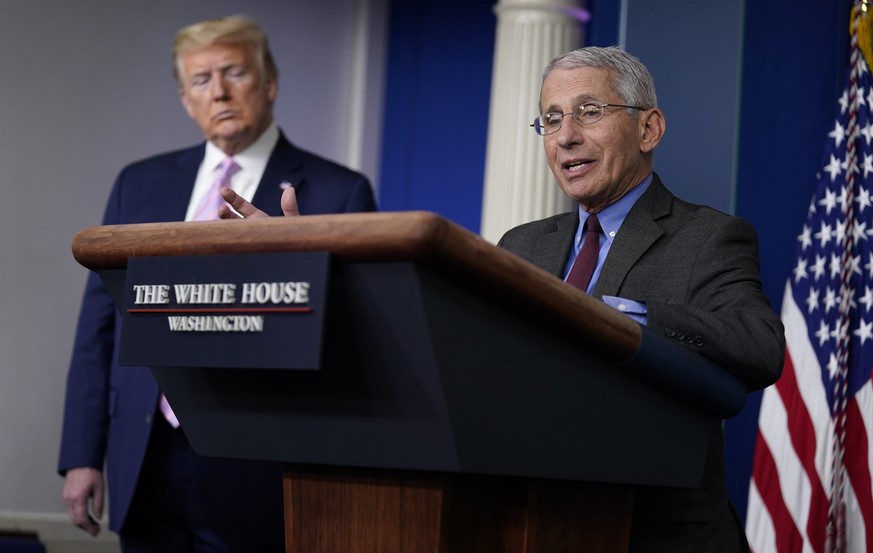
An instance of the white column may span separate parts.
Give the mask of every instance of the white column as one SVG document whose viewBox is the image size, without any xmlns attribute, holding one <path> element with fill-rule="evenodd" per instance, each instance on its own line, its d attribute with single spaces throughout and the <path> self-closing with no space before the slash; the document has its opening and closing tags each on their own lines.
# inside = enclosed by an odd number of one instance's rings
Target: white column
<svg viewBox="0 0 873 553">
<path fill-rule="evenodd" d="M 388 0 L 355 0 L 353 7 L 353 25 L 350 57 L 351 61 L 350 85 L 347 91 L 348 128 L 346 134 L 346 154 L 343 160 L 347 166 L 368 175 L 372 184 L 378 186 L 379 178 L 379 148 L 375 145 L 380 144 L 381 126 L 384 104 L 385 65 L 388 17 Z"/>
<path fill-rule="evenodd" d="M 543 68 L 556 56 L 581 45 L 581 26 L 588 14 L 581 8 L 582 0 L 500 0 L 494 9 L 497 17 L 497 29 L 490 109 L 481 234 L 487 240 L 495 242 L 509 229 L 519 224 L 545 217 L 571 209 L 571 203 L 555 182 L 546 162 L 541 139 L 529 126 L 538 114 L 538 105 Z"/>
</svg>

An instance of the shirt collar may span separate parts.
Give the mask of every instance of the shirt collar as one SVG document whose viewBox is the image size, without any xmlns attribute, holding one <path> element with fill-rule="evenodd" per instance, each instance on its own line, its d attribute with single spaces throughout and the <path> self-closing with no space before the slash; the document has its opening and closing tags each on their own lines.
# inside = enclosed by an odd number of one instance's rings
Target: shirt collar
<svg viewBox="0 0 873 553">
<path fill-rule="evenodd" d="M 253 166 L 265 164 L 276 145 L 279 139 L 279 131 L 275 122 L 272 122 L 256 141 L 244 150 L 232 156 L 237 162 L 243 170 L 255 168 Z M 211 142 L 207 141 L 204 159 L 204 164 L 212 170 L 216 169 L 224 159 L 228 156 Z"/>
<path fill-rule="evenodd" d="M 639 184 L 627 192 L 622 198 L 598 212 L 597 217 L 606 239 L 611 243 L 630 210 L 649 187 L 653 179 L 653 173 L 650 174 Z M 580 248 L 583 236 L 583 230 L 589 214 L 580 205 L 579 210 L 579 217 L 580 223 L 577 229 L 574 244 L 576 249 Z"/>
</svg>

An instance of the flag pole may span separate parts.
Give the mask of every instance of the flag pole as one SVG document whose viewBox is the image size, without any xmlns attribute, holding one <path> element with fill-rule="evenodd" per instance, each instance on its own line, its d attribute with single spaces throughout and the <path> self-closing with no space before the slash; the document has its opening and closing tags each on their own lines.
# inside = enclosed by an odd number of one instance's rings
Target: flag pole
<svg viewBox="0 0 873 553">
<path fill-rule="evenodd" d="M 838 369 L 833 388 L 832 412 L 834 423 L 834 433 L 832 459 L 831 486 L 825 549 L 826 553 L 846 553 L 845 502 L 844 493 L 845 479 L 846 416 L 850 343 L 851 337 L 851 313 L 853 293 L 851 281 L 854 268 L 852 261 L 855 253 L 854 240 L 855 218 L 854 208 L 855 198 L 855 176 L 858 171 L 856 144 L 859 134 L 857 116 L 859 101 L 859 81 L 863 62 L 858 39 L 858 34 L 862 15 L 866 15 L 868 0 L 858 0 L 853 7 L 850 25 L 850 76 L 848 102 L 847 148 L 845 161 L 846 171 L 846 181 L 843 201 L 845 218 L 841 252 L 839 323 L 837 327 L 837 365 Z"/>
</svg>

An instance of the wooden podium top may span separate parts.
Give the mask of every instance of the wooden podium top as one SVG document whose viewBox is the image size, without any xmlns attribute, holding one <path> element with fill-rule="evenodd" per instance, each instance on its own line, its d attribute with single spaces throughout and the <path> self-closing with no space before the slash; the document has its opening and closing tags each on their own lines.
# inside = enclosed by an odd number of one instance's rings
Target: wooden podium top
<svg viewBox="0 0 873 553">
<path fill-rule="evenodd" d="M 571 334 L 580 346 L 608 361 L 621 362 L 632 358 L 641 344 L 641 327 L 629 318 L 553 276 L 442 217 L 430 212 L 383 212 L 222 221 L 154 223 L 92 227 L 77 233 L 72 244 L 73 255 L 79 263 L 92 270 L 124 269 L 129 257 L 205 255 L 308 251 L 328 251 L 339 260 L 349 262 L 386 262 L 409 261 L 421 264 L 439 273 L 453 276 L 484 294 L 494 295 L 535 314 Z"/>
</svg>

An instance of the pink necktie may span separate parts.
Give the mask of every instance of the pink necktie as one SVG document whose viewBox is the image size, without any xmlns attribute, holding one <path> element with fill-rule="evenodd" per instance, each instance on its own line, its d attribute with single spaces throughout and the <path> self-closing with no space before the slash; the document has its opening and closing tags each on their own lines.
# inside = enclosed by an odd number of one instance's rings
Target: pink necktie
<svg viewBox="0 0 873 553">
<path fill-rule="evenodd" d="M 174 412 L 168 402 L 165 396 L 161 394 L 159 403 L 160 409 L 163 415 L 169 424 L 174 428 L 179 428 L 180 424 Z"/>
<path fill-rule="evenodd" d="M 218 218 L 218 209 L 225 203 L 220 193 L 220 188 L 231 185 L 231 179 L 234 174 L 240 170 L 240 167 L 232 157 L 228 157 L 221 162 L 219 167 L 220 172 L 218 177 L 201 201 L 196 211 L 192 220 L 198 221 L 207 220 L 214 220 Z"/>
<path fill-rule="evenodd" d="M 224 201 L 220 193 L 220 188 L 231 185 L 231 179 L 234 174 L 240 170 L 240 167 L 232 157 L 227 157 L 219 166 L 220 172 L 218 177 L 200 203 L 192 220 L 213 220 L 218 219 L 218 211 Z M 160 398 L 159 406 L 162 413 L 170 425 L 174 428 L 178 428 L 180 424 L 176 416 L 163 393 Z"/>
<path fill-rule="evenodd" d="M 590 282 L 597 262 L 600 246 L 600 236 L 602 229 L 598 220 L 595 214 L 591 214 L 586 221 L 586 235 L 581 249 L 567 278 L 567 282 L 575 286 L 583 291 L 587 291 Z"/>
</svg>

